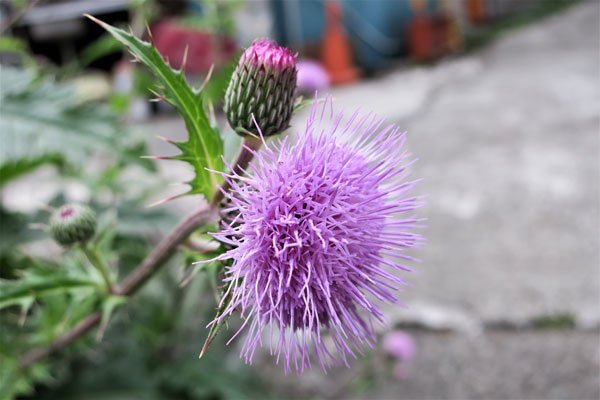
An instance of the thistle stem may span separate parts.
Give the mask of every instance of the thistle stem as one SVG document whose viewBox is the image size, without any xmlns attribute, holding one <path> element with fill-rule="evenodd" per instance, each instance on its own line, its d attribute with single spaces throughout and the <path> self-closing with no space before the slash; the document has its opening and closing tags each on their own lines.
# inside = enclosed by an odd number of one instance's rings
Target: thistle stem
<svg viewBox="0 0 600 400">
<path fill-rule="evenodd" d="M 85 244 L 80 247 L 82 251 L 86 256 L 95 269 L 100 273 L 107 289 L 110 294 L 114 292 L 112 281 L 109 272 L 108 267 L 99 254 L 96 245 Z"/>
<path fill-rule="evenodd" d="M 258 137 L 248 135 L 245 136 L 241 147 L 236 159 L 236 162 L 231 171 L 238 174 L 242 174 L 244 169 L 248 166 L 253 157 L 253 153 L 259 150 L 262 144 L 262 139 Z M 223 192 L 228 192 L 231 188 L 230 181 L 225 181 L 221 186 L 220 190 L 215 193 L 211 202 L 211 205 L 215 206 L 219 204 L 224 197 Z"/>
<path fill-rule="evenodd" d="M 158 244 L 136 269 L 135 269 L 125 278 L 120 286 L 114 292 L 119 295 L 130 295 L 136 292 L 173 254 L 181 243 L 186 240 L 189 235 L 199 227 L 204 224 L 215 218 L 217 213 L 215 207 L 204 206 L 181 221 L 179 225 L 173 229 L 173 231 L 162 240 Z"/>
</svg>

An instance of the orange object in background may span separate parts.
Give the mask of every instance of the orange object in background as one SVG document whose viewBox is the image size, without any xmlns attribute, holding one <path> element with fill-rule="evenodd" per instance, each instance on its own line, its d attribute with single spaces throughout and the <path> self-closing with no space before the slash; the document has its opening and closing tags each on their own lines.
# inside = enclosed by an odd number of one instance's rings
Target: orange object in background
<svg viewBox="0 0 600 400">
<path fill-rule="evenodd" d="M 332 84 L 336 84 L 349 83 L 357 80 L 359 76 L 359 71 L 354 65 L 352 58 L 352 54 L 348 38 L 341 23 L 341 11 L 339 3 L 334 0 L 330 0 L 325 3 L 326 24 L 321 51 L 321 57 L 323 64 L 329 75 Z"/>
<path fill-rule="evenodd" d="M 467 7 L 467 13 L 469 21 L 476 24 L 481 23 L 485 21 L 485 9 L 484 0 L 468 0 L 466 5 Z"/>
<path fill-rule="evenodd" d="M 407 27 L 408 49 L 410 58 L 417 62 L 430 61 L 458 51 L 462 48 L 462 39 L 456 22 L 448 4 L 450 0 L 440 1 L 440 6 L 434 16 L 427 8 L 427 2 L 423 0 L 411 0 L 411 6 L 413 13 L 413 18 Z"/>
</svg>

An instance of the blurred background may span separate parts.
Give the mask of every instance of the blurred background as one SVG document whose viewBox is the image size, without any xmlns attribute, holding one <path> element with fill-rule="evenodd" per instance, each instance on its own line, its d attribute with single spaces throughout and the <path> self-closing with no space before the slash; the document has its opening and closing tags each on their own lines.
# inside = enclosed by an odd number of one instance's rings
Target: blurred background
<svg viewBox="0 0 600 400">
<path fill-rule="evenodd" d="M 315 90 L 333 95 L 338 108 L 372 110 L 409 132 L 408 146 L 419 160 L 412 175 L 424 178 L 418 192 L 426 195 L 427 245 L 413 254 L 422 260 L 408 278 L 412 285 L 402 293 L 405 306 L 388 307 L 389 326 L 380 328 L 377 347 L 345 368 L 286 376 L 265 351 L 251 367 L 238 358 L 238 341 L 224 345 L 237 323 L 217 339 L 203 360 L 197 359 L 214 307 L 214 274 L 189 270 L 186 255 L 176 258 L 114 317 L 100 344 L 90 335 L 38 367 L 32 379 L 17 382 L 23 399 L 245 399 L 249 398 L 370 399 L 599 399 L 600 391 L 600 3 L 596 1 L 541 0 L 53 0 L 0 0 L 0 278 L 13 279 L 29 268 L 58 268 L 62 250 L 30 225 L 48 220 L 43 207 L 68 201 L 91 202 L 112 229 L 110 251 L 125 273 L 137 264 L 157 240 L 200 200 L 190 196 L 148 209 L 147 205 L 185 190 L 170 183 L 188 180 L 192 174 L 183 163 L 149 161 L 139 156 L 175 154 L 173 147 L 156 137 L 186 138 L 184 123 L 166 104 L 151 102 L 152 77 L 97 25 L 81 16 L 86 12 L 153 42 L 173 67 L 183 68 L 189 81 L 201 83 L 215 65 L 204 95 L 219 110 L 225 88 L 240 51 L 255 38 L 270 37 L 299 52 L 299 92 L 311 97 Z M 47 342 L 61 333 L 69 317 L 86 311 L 84 304 L 73 310 L 57 295 L 44 301 L 45 313 L 31 317 L 25 327 L 37 343 Z M 17 326 L 18 310 L 0 311 L 0 360 L 31 345 Z M 240 141 L 231 131 L 225 138 L 227 156 L 234 153 Z M 304 111 L 296 114 L 290 133 L 303 128 Z M 180 290 L 178 282 L 195 274 L 190 284 Z"/>
</svg>

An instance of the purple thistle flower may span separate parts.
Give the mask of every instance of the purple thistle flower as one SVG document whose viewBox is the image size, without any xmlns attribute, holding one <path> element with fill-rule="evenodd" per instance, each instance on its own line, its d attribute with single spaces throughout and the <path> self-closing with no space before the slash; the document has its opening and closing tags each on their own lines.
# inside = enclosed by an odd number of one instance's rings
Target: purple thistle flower
<svg viewBox="0 0 600 400">
<path fill-rule="evenodd" d="M 373 321 L 384 322 L 384 316 L 375 302 L 394 303 L 398 301 L 394 293 L 405 281 L 393 271 L 410 271 L 402 260 L 413 260 L 404 251 L 421 243 L 421 237 L 410 230 L 418 226 L 420 220 L 411 215 L 419 205 L 419 198 L 409 194 L 416 182 L 408 179 L 410 155 L 404 148 L 405 134 L 393 125 L 384 127 L 382 119 L 370 114 L 360 117 L 357 112 L 345 122 L 341 113 L 334 116 L 331 99 L 313 107 L 304 131 L 293 145 L 286 138 L 274 145 L 268 144 L 258 153 L 245 176 L 227 175 L 232 185 L 232 191 L 226 194 L 232 205 L 226 212 L 235 212 L 238 216 L 220 232 L 213 235 L 220 241 L 231 244 L 233 248 L 216 258 L 231 261 L 226 270 L 227 293 L 222 297 L 231 299 L 225 311 L 213 324 L 239 309 L 244 322 L 234 337 L 247 328 L 247 335 L 240 355 L 250 364 L 257 348 L 263 345 L 263 332 L 268 332 L 271 354 L 283 359 L 285 372 L 294 369 L 300 372 L 310 365 L 313 352 L 323 369 L 340 362 L 349 367 L 348 359 L 362 353 L 365 346 L 373 347 L 375 339 Z"/>
</svg>

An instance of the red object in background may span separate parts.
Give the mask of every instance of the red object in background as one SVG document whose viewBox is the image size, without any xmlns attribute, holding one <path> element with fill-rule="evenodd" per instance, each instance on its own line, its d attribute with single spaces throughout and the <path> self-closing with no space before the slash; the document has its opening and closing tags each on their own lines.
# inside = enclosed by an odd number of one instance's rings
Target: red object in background
<svg viewBox="0 0 600 400">
<path fill-rule="evenodd" d="M 228 61 L 234 54 L 236 50 L 235 42 L 229 37 L 225 36 L 220 36 L 207 32 L 200 31 L 181 26 L 169 20 L 164 20 L 153 25 L 152 32 L 153 43 L 157 49 L 168 61 L 171 66 L 178 69 L 184 67 L 185 72 L 202 74 L 207 73 L 213 64 L 217 67 Z M 187 58 L 184 65 L 184 59 L 187 46 Z"/>
<path fill-rule="evenodd" d="M 329 75 L 332 84 L 350 83 L 357 80 L 359 76 L 359 72 L 353 63 L 351 50 L 348 38 L 341 23 L 341 10 L 337 1 L 330 0 L 325 3 L 326 20 L 326 24 L 321 52 L 321 58 L 324 66 Z"/>
<path fill-rule="evenodd" d="M 434 27 L 431 17 L 424 13 L 416 14 L 407 28 L 408 32 L 409 46 L 409 53 L 411 58 L 417 61 L 425 61 L 433 59 L 435 55 L 434 42 Z"/>
</svg>

